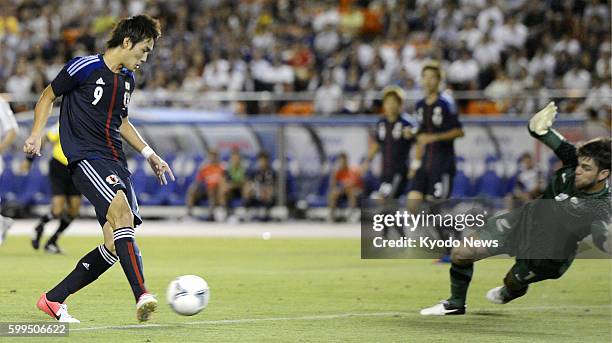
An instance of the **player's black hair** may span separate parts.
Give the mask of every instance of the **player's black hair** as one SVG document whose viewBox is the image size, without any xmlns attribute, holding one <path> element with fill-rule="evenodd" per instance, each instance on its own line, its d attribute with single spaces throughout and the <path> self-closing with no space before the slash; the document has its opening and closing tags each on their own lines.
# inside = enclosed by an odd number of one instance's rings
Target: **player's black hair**
<svg viewBox="0 0 612 343">
<path fill-rule="evenodd" d="M 577 153 L 577 157 L 587 157 L 592 159 L 600 170 L 611 170 L 611 140 L 608 138 L 599 138 L 588 142 L 578 148 Z"/>
<path fill-rule="evenodd" d="M 138 15 L 131 17 L 122 19 L 114 27 L 110 38 L 106 44 L 108 49 L 123 45 L 124 38 L 129 38 L 134 45 L 146 39 L 152 38 L 153 40 L 157 40 L 161 34 L 160 21 L 147 15 Z"/>
<path fill-rule="evenodd" d="M 421 74 L 422 74 L 427 70 L 431 70 L 435 72 L 439 80 L 443 79 L 442 78 L 442 74 L 441 70 L 440 65 L 438 62 L 432 61 L 427 63 L 422 67 Z"/>
</svg>

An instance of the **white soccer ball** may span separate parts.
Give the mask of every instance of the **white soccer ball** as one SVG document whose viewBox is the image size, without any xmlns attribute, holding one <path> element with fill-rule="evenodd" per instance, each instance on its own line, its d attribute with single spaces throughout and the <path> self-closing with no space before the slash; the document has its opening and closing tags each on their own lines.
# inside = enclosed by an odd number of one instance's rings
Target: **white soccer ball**
<svg viewBox="0 0 612 343">
<path fill-rule="evenodd" d="M 210 290 L 206 281 L 200 277 L 193 275 L 185 275 L 178 277 L 171 282 L 167 290 L 167 301 L 171 308 L 177 313 L 181 315 L 189 316 L 197 314 L 207 307 L 210 297 Z"/>
</svg>

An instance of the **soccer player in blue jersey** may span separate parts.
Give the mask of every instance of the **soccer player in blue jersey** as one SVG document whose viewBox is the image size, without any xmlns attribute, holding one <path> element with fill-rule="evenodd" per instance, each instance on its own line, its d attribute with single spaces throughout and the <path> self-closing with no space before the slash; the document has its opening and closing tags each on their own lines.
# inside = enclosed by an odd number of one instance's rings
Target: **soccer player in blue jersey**
<svg viewBox="0 0 612 343">
<path fill-rule="evenodd" d="M 159 21 L 145 15 L 140 15 L 120 20 L 113 30 L 104 54 L 75 58 L 69 61 L 42 94 L 35 108 L 35 118 L 31 133 L 24 145 L 24 152 L 28 155 L 40 155 L 41 138 L 55 99 L 62 95 L 60 115 L 60 134 L 61 144 L 69 163 L 70 172 L 77 188 L 94 205 L 98 221 L 103 228 L 104 244 L 96 247 L 79 260 L 74 270 L 52 289 L 42 294 L 37 304 L 38 308 L 61 322 L 80 322 L 68 314 L 65 302 L 67 297 L 94 281 L 115 263 L 119 261 L 132 289 L 136 303 L 136 313 L 138 321 L 147 321 L 157 306 L 157 299 L 146 290 L 141 256 L 135 241 L 135 227 L 142 223 L 122 145 L 122 138 L 145 157 L 156 174 L 161 184 L 167 184 L 166 172 L 173 181 L 174 177 L 167 163 L 149 147 L 128 119 L 128 105 L 135 86 L 135 72 L 147 59 L 161 33 Z"/>
<path fill-rule="evenodd" d="M 402 108 L 405 96 L 403 90 L 396 86 L 388 86 L 383 91 L 383 107 L 384 117 L 377 121 L 375 135 L 375 139 L 368 152 L 367 158 L 362 166 L 362 170 L 367 170 L 371 161 L 379 151 L 382 153 L 382 166 L 381 185 L 378 192 L 384 199 L 396 199 L 403 195 L 407 184 L 408 164 L 408 160 L 411 147 L 414 141 L 414 136 L 419 126 L 409 117 L 402 112 Z"/>
<path fill-rule="evenodd" d="M 437 63 L 431 62 L 424 65 L 421 76 L 423 89 L 425 96 L 416 103 L 416 113 L 419 124 L 419 131 L 416 138 L 415 157 L 411 165 L 410 177 L 412 178 L 411 188 L 408 194 L 407 208 L 412 213 L 418 213 L 424 199 L 429 201 L 436 200 L 448 199 L 451 195 L 455 170 L 455 163 L 454 140 L 464 136 L 456 104 L 450 95 L 440 92 L 440 85 L 442 78 L 440 67 Z M 450 235 L 454 237 L 459 234 L 451 228 L 436 227 L 441 239 L 448 239 Z M 441 262 L 448 262 L 450 250 L 446 256 L 440 259 Z M 437 212 L 435 206 L 432 211 Z"/>
<path fill-rule="evenodd" d="M 441 72 L 440 67 L 435 63 L 429 63 L 422 68 L 422 80 L 425 97 L 416 103 L 416 111 L 420 129 L 416 138 L 416 145 L 415 160 L 411 165 L 412 171 L 415 175 L 412 181 L 412 187 L 408 195 L 409 201 L 408 208 L 415 213 L 424 197 L 432 199 L 445 199 L 450 196 L 452 189 L 452 182 L 455 172 L 455 163 L 454 140 L 464 136 L 455 102 L 449 95 L 440 92 Z"/>
</svg>

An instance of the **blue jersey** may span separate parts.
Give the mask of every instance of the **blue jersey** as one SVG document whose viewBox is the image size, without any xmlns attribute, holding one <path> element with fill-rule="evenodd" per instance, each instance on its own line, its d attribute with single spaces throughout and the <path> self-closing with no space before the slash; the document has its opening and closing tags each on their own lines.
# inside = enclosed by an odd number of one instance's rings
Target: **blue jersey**
<svg viewBox="0 0 612 343">
<path fill-rule="evenodd" d="M 387 118 L 380 119 L 377 123 L 376 128 L 376 140 L 380 146 L 382 154 L 382 182 L 391 182 L 395 174 L 399 174 L 406 175 L 408 167 L 407 162 L 413 141 L 411 136 L 417 125 L 411 119 L 406 116 L 401 115 L 395 122 L 389 122 Z"/>
<path fill-rule="evenodd" d="M 453 98 L 446 94 L 439 94 L 437 100 L 429 106 L 424 99 L 419 100 L 416 104 L 417 121 L 419 122 L 419 133 L 439 133 L 462 127 L 459 118 L 459 114 Z M 425 153 L 423 157 L 423 167 L 430 169 L 435 166 L 445 170 L 452 171 L 455 169 L 455 163 L 454 140 L 450 140 L 431 143 L 426 146 Z"/>
<path fill-rule="evenodd" d="M 51 86 L 56 96 L 63 95 L 60 113 L 60 137 L 63 150 L 70 164 L 86 159 L 103 159 L 116 161 L 127 170 L 126 160 L 122 147 L 120 128 L 123 118 L 127 117 L 130 98 L 135 86 L 134 74 L 124 67 L 119 73 L 112 72 L 103 61 L 102 54 L 83 57 L 76 57 L 68 62 L 52 82 Z"/>
</svg>

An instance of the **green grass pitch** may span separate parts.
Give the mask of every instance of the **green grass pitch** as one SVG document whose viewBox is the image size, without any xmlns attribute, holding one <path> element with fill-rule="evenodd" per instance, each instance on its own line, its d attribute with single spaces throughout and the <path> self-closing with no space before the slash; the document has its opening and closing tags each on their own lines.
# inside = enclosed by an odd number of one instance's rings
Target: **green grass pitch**
<svg viewBox="0 0 612 343">
<path fill-rule="evenodd" d="M 577 260 L 563 278 L 534 284 L 525 297 L 506 305 L 490 305 L 484 297 L 486 291 L 499 283 L 513 260 L 499 259 L 477 263 L 468 301 L 468 316 L 421 317 L 417 311 L 448 296 L 448 265 L 436 265 L 428 260 L 361 260 L 358 239 L 304 239 L 190 238 L 139 237 L 139 243 L 144 259 L 146 281 L 150 291 L 158 294 L 160 307 L 146 327 L 136 326 L 134 304 L 128 284 L 118 264 L 94 283 L 68 299 L 70 314 L 81 320 L 81 324 L 72 325 L 69 338 L 52 338 L 53 343 L 67 340 L 85 342 L 399 342 L 609 342 L 612 338 L 611 288 L 612 264 L 610 260 Z M 52 321 L 34 307 L 39 294 L 64 277 L 82 255 L 101 241 L 93 237 L 64 237 L 61 242 L 68 253 L 64 256 L 52 256 L 31 250 L 26 236 L 12 236 L 0 250 L 0 311 L 3 322 Z M 207 309 L 192 318 L 175 315 L 165 302 L 165 287 L 175 276 L 193 273 L 205 277 L 211 288 L 211 301 Z M 18 338 L 18 342 L 41 341 L 33 338 Z"/>
</svg>

